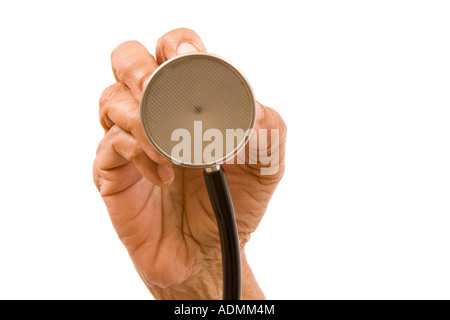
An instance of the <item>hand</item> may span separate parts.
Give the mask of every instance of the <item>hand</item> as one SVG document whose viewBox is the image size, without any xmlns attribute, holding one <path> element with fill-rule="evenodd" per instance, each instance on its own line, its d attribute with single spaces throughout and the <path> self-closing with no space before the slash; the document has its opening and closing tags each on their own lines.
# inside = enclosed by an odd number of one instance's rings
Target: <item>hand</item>
<svg viewBox="0 0 450 320">
<path fill-rule="evenodd" d="M 93 167 L 94 181 L 104 201 L 117 234 L 128 251 L 137 271 L 156 299 L 220 299 L 222 294 L 221 250 L 217 226 L 203 179 L 202 170 L 179 167 L 171 164 L 155 151 L 144 137 L 139 118 L 139 100 L 145 82 L 160 64 L 178 54 L 194 51 L 206 51 L 204 44 L 194 31 L 182 28 L 167 33 L 157 42 L 156 59 L 137 41 L 126 42 L 118 46 L 111 55 L 113 73 L 117 82 L 104 91 L 100 100 L 100 121 L 105 131 L 105 136 L 99 145 Z M 242 299 L 260 299 L 264 298 L 245 259 L 244 247 L 262 219 L 272 195 L 284 172 L 284 159 L 286 128 L 284 121 L 274 110 L 258 103 L 255 135 L 261 129 L 279 129 L 279 144 L 275 146 L 279 151 L 279 169 L 274 175 L 261 175 L 262 164 L 224 164 L 234 205 L 239 234 L 242 260 Z"/>
</svg>

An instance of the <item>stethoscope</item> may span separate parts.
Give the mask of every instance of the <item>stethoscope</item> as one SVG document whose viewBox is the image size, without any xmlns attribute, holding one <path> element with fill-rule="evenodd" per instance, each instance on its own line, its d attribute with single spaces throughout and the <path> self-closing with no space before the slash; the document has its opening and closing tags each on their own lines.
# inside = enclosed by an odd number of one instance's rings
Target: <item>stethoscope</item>
<svg viewBox="0 0 450 320">
<path fill-rule="evenodd" d="M 175 57 L 162 64 L 147 81 L 140 102 L 140 117 L 143 130 L 149 142 L 161 155 L 175 164 L 191 168 L 204 169 L 203 174 L 211 204 L 217 221 L 221 246 L 223 274 L 223 300 L 241 300 L 241 265 L 239 240 L 233 204 L 229 189 L 225 172 L 221 164 L 233 159 L 246 145 L 255 124 L 256 115 L 254 95 L 249 83 L 240 71 L 229 62 L 218 56 L 206 53 L 193 53 Z M 230 130 L 236 130 L 239 134 L 233 136 L 233 142 L 217 143 L 214 152 L 208 152 L 208 143 L 194 143 L 184 145 L 180 142 L 184 134 L 198 139 L 200 128 L 202 138 L 207 137 L 214 138 L 230 136 Z"/>
</svg>

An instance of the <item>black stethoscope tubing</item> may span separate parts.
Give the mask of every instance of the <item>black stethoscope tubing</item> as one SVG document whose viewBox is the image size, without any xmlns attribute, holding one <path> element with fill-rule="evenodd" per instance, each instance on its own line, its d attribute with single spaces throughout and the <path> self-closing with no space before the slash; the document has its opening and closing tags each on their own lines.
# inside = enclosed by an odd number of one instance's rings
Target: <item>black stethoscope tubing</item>
<svg viewBox="0 0 450 320">
<path fill-rule="evenodd" d="M 221 166 L 206 169 L 203 174 L 211 203 L 217 221 L 221 245 L 223 277 L 223 300 L 241 300 L 241 270 L 240 249 L 238 233 L 233 205 L 226 177 L 225 172 Z"/>
</svg>

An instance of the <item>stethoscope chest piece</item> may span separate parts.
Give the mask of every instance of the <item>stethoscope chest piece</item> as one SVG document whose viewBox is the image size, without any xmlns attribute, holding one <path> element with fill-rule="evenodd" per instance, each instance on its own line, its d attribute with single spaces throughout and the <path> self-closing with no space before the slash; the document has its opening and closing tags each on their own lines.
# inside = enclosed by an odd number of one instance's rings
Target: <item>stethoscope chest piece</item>
<svg viewBox="0 0 450 320">
<path fill-rule="evenodd" d="M 194 53 L 179 56 L 167 61 L 158 68 L 148 80 L 143 91 L 140 103 L 140 117 L 143 130 L 149 142 L 161 155 L 176 165 L 192 168 L 204 168 L 204 179 L 218 225 L 222 251 L 223 275 L 223 300 L 237 300 L 241 298 L 240 250 L 233 205 L 224 170 L 220 164 L 234 162 L 235 157 L 246 145 L 254 127 L 256 115 L 254 94 L 247 80 L 239 70 L 223 58 L 208 53 Z"/>
</svg>

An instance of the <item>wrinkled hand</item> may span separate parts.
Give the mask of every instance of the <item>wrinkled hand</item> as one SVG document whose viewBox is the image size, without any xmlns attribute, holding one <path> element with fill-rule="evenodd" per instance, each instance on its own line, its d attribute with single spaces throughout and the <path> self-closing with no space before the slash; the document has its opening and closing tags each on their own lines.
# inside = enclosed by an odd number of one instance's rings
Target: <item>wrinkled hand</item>
<svg viewBox="0 0 450 320">
<path fill-rule="evenodd" d="M 138 273 L 156 298 L 177 299 L 221 299 L 221 251 L 217 226 L 203 179 L 202 170 L 179 167 L 171 164 L 155 151 L 147 141 L 141 128 L 139 116 L 139 100 L 145 82 L 160 64 L 178 54 L 205 50 L 204 44 L 194 31 L 182 28 L 174 30 L 166 34 L 157 42 L 156 59 L 140 43 L 133 41 L 126 42 L 118 46 L 111 55 L 113 73 L 117 82 L 105 90 L 100 99 L 100 121 L 106 133 L 99 145 L 93 169 L 95 183 L 105 203 L 116 232 L 128 251 Z M 255 135 L 259 129 L 279 129 L 280 142 L 277 146 L 280 156 L 279 169 L 274 175 L 261 175 L 262 164 L 224 164 L 234 205 L 240 240 L 243 272 L 243 299 L 264 298 L 245 259 L 244 246 L 262 219 L 271 197 L 284 172 L 284 158 L 286 127 L 281 117 L 272 109 L 258 104 Z"/>
</svg>

